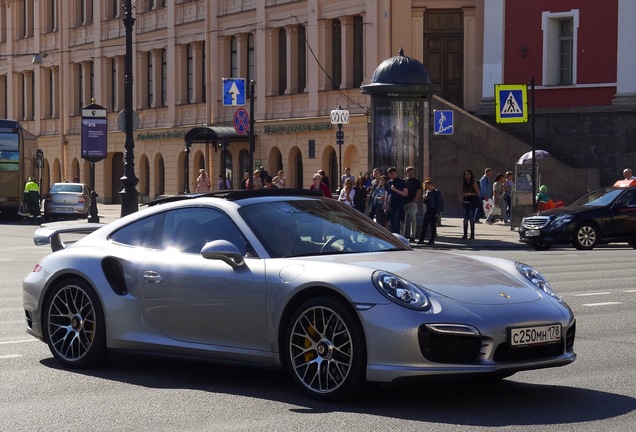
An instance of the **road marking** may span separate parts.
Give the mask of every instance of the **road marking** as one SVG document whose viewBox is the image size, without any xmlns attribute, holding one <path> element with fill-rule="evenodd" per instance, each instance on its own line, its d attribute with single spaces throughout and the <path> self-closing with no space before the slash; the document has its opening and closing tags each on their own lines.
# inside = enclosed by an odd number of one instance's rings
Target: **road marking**
<svg viewBox="0 0 636 432">
<path fill-rule="evenodd" d="M 636 293 L 636 289 L 633 289 L 629 290 L 624 290 L 621 292 L 628 293 Z"/>
<path fill-rule="evenodd" d="M 613 305 L 617 305 L 624 304 L 621 302 L 603 302 L 601 303 L 595 303 L 587 304 L 583 304 L 583 306 L 592 307 L 600 306 Z"/>
<path fill-rule="evenodd" d="M 580 297 L 591 296 L 604 295 L 608 295 L 612 293 L 610 292 L 597 292 L 595 293 L 588 293 L 578 294 L 574 294 L 574 296 Z"/>
<path fill-rule="evenodd" d="M 21 357 L 21 355 L 15 354 L 11 354 L 9 355 L 4 355 L 0 356 L 0 360 L 5 359 L 16 358 Z"/>
<path fill-rule="evenodd" d="M 20 340 L 10 341 L 0 341 L 0 345 L 12 344 L 21 343 L 31 342 L 38 341 L 37 339 L 33 338 L 31 339 Z"/>
</svg>

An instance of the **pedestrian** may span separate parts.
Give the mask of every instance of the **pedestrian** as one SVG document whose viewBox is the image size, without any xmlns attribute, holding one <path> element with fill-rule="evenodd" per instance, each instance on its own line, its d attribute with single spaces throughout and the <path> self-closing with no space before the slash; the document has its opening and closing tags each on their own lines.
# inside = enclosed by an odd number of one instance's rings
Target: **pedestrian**
<svg viewBox="0 0 636 432">
<path fill-rule="evenodd" d="M 417 244 L 423 244 L 427 233 L 428 225 L 431 229 L 430 239 L 429 237 L 428 245 L 435 245 L 437 223 L 437 219 L 441 211 L 442 205 L 441 194 L 439 190 L 435 187 L 430 178 L 426 178 L 424 182 L 424 191 L 423 200 L 426 207 L 426 211 L 423 217 L 420 236 Z"/>
<path fill-rule="evenodd" d="M 344 185 L 340 193 L 339 201 L 352 207 L 354 203 L 354 196 L 355 192 L 353 186 L 352 179 L 348 178 L 344 180 Z"/>
<path fill-rule="evenodd" d="M 329 190 L 329 195 L 324 195 L 330 198 L 332 197 L 331 192 L 331 188 L 330 181 L 324 170 L 320 169 L 322 170 L 318 170 L 318 173 L 321 174 L 322 178 L 322 182 L 326 185 L 328 192 Z"/>
<path fill-rule="evenodd" d="M 555 208 L 555 204 L 551 198 L 548 194 L 548 189 L 546 185 L 541 185 L 538 192 L 536 196 L 537 207 L 539 211 L 541 211 Z"/>
<path fill-rule="evenodd" d="M 322 182 L 322 177 L 319 173 L 315 173 L 312 178 L 312 183 L 310 187 L 309 185 L 309 189 L 319 191 L 324 197 L 331 198 L 331 192 L 327 187 L 327 185 Z"/>
<path fill-rule="evenodd" d="M 252 178 L 248 179 L 246 183 L 246 188 L 249 189 L 261 189 L 262 187 L 262 183 L 260 177 L 261 173 L 258 169 L 254 171 Z"/>
<path fill-rule="evenodd" d="M 277 174 L 273 179 L 273 183 L 274 187 L 279 188 L 285 188 L 286 186 L 286 181 L 284 173 L 282 169 L 277 172 Z"/>
<path fill-rule="evenodd" d="M 345 181 L 347 178 L 350 179 L 352 181 L 352 185 L 355 181 L 355 177 L 351 174 L 351 170 L 350 167 L 345 167 L 345 173 L 341 176 L 340 183 L 341 190 L 344 186 Z"/>
<path fill-rule="evenodd" d="M 417 210 L 419 201 L 422 195 L 422 183 L 415 176 L 415 168 L 409 165 L 406 169 L 406 185 L 408 190 L 408 194 L 405 199 L 404 209 L 405 217 L 402 235 L 411 242 L 415 240 L 417 221 Z"/>
<path fill-rule="evenodd" d="M 386 184 L 389 179 L 388 175 L 381 175 L 377 186 L 373 192 L 371 196 L 371 200 L 375 209 L 372 219 L 374 218 L 377 223 L 383 227 L 387 226 L 386 225 L 386 214 L 387 198 L 388 194 L 386 188 Z"/>
<path fill-rule="evenodd" d="M 367 193 L 370 198 L 369 209 L 369 214 L 368 214 L 371 219 L 375 219 L 376 209 L 376 201 L 373 199 L 374 193 L 377 189 L 379 185 L 381 177 L 381 173 L 379 168 L 374 168 L 372 172 L 373 179 L 372 180 Z"/>
<path fill-rule="evenodd" d="M 243 189 L 247 189 L 247 185 L 249 180 L 249 172 L 244 172 L 243 178 L 240 183 L 239 188 L 245 190 Z"/>
<path fill-rule="evenodd" d="M 217 188 L 218 190 L 222 190 L 226 189 L 226 184 L 224 176 L 221 174 L 219 174 L 217 184 Z"/>
<path fill-rule="evenodd" d="M 354 192 L 354 200 L 353 204 L 356 209 L 363 213 L 365 213 L 367 201 L 367 189 L 364 185 L 364 179 L 361 175 L 356 181 L 355 187 L 353 188 Z"/>
<path fill-rule="evenodd" d="M 461 198 L 463 214 L 463 235 L 462 239 L 467 239 L 468 227 L 470 224 L 470 239 L 475 239 L 475 224 L 476 206 L 482 206 L 482 201 L 480 196 L 480 192 L 478 184 L 475 179 L 472 170 L 466 169 L 463 173 L 462 185 L 460 194 Z"/>
<path fill-rule="evenodd" d="M 205 170 L 203 169 L 199 169 L 199 175 L 196 180 L 195 194 L 196 193 L 200 193 L 209 192 L 211 187 L 210 180 Z"/>
<path fill-rule="evenodd" d="M 274 188 L 272 176 L 267 176 L 265 179 L 264 186 L 263 184 L 263 189 L 272 189 Z"/>
<path fill-rule="evenodd" d="M 40 203 L 40 190 L 39 186 L 35 181 L 34 177 L 30 176 L 27 181 L 25 185 L 24 191 L 24 195 L 23 199 L 26 204 L 28 208 L 30 222 L 34 225 L 41 220 Z"/>
<path fill-rule="evenodd" d="M 371 185 L 372 178 L 368 172 L 364 172 L 363 177 L 362 175 L 364 182 L 364 186 L 368 189 Z"/>
<path fill-rule="evenodd" d="M 397 175 L 397 168 L 393 166 L 387 170 L 389 178 L 386 186 L 388 193 L 388 214 L 387 216 L 393 233 L 401 233 L 401 224 L 404 219 L 404 201 L 408 194 L 408 189 L 404 180 Z"/>
<path fill-rule="evenodd" d="M 623 171 L 623 176 L 625 180 L 636 180 L 636 178 L 634 175 L 633 177 L 632 169 L 630 168 L 625 168 Z"/>
<path fill-rule="evenodd" d="M 492 185 L 493 170 L 490 168 L 486 168 L 484 171 L 484 175 L 480 178 L 479 183 L 480 194 L 482 201 L 487 201 L 492 198 Z M 479 219 L 482 217 L 486 217 L 483 207 L 483 202 L 475 209 L 475 218 L 474 216 L 475 223 L 479 223 Z"/>
<path fill-rule="evenodd" d="M 505 177 L 503 173 L 497 173 L 495 176 L 493 186 L 493 207 L 492 207 L 489 215 L 487 216 L 486 223 L 491 225 L 497 221 L 497 216 L 502 217 L 503 219 L 503 214 L 502 209 L 505 203 L 504 200 L 504 187 Z"/>
<path fill-rule="evenodd" d="M 505 175 L 504 190 L 504 202 L 506 206 L 505 211 L 502 212 L 504 217 L 504 223 L 509 223 L 511 220 L 511 213 L 512 209 L 511 200 L 511 194 L 514 189 L 515 185 L 513 179 L 514 176 L 512 171 L 507 171 Z"/>
<path fill-rule="evenodd" d="M 269 174 L 265 169 L 264 166 L 261 165 L 259 168 L 259 176 L 262 184 L 264 183 L 265 179 Z"/>
</svg>

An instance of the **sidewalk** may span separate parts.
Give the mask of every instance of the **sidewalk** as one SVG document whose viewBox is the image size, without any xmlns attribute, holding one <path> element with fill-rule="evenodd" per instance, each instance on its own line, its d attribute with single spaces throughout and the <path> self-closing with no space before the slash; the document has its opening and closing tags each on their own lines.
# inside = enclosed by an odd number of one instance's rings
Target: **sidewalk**
<svg viewBox="0 0 636 432">
<path fill-rule="evenodd" d="M 427 237 L 424 245 L 412 244 L 410 245 L 415 248 L 442 249 L 493 250 L 491 249 L 527 249 L 528 246 L 518 241 L 519 236 L 517 231 L 512 231 L 509 225 L 503 225 L 502 221 L 491 225 L 484 223 L 475 224 L 475 240 L 462 240 L 463 230 L 463 219 L 456 217 L 442 217 L 442 225 L 437 228 L 437 235 L 435 247 L 426 245 Z M 121 206 L 118 204 L 105 204 L 97 203 L 98 214 L 101 223 L 109 223 L 119 218 L 121 213 Z M 146 208 L 140 205 L 140 209 Z"/>
</svg>

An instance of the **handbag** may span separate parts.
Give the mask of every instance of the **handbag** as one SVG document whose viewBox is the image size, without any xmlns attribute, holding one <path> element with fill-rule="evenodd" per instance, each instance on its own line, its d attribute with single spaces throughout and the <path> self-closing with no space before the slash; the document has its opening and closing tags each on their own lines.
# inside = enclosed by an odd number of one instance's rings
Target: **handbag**
<svg viewBox="0 0 636 432">
<path fill-rule="evenodd" d="M 17 214 L 21 216 L 28 216 L 30 215 L 27 203 L 24 201 L 23 200 L 20 204 Z"/>
</svg>

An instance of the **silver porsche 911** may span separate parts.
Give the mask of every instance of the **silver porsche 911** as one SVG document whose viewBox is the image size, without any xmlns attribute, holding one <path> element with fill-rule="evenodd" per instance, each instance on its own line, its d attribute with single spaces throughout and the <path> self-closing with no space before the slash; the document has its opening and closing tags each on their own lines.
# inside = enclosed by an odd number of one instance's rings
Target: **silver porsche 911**
<svg viewBox="0 0 636 432">
<path fill-rule="evenodd" d="M 54 252 L 42 259 L 23 282 L 23 299 L 28 333 L 46 342 L 55 358 L 69 368 L 97 367 L 115 352 L 147 353 L 266 367 L 284 367 L 302 390 L 319 399 L 337 400 L 353 396 L 368 382 L 388 383 L 431 376 L 470 374 L 500 378 L 525 370 L 566 365 L 574 361 L 575 320 L 572 312 L 535 269 L 522 263 L 493 258 L 469 257 L 436 251 L 412 250 L 401 236 L 395 236 L 347 205 L 303 191 L 283 190 L 259 190 L 172 197 L 107 225 L 87 224 L 40 228 L 33 237 L 36 244 L 50 244 Z M 91 232 L 75 242 L 64 242 L 66 232 Z"/>
</svg>

